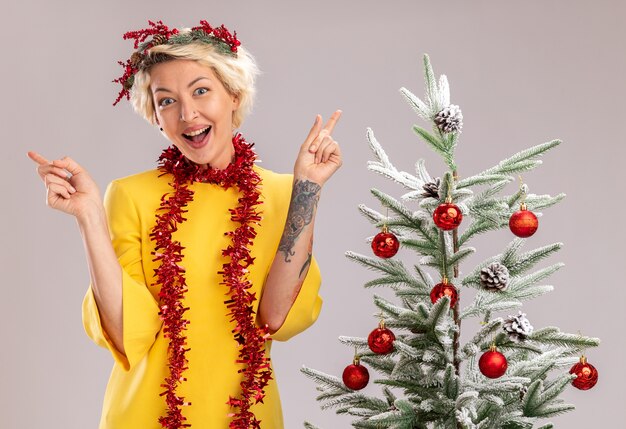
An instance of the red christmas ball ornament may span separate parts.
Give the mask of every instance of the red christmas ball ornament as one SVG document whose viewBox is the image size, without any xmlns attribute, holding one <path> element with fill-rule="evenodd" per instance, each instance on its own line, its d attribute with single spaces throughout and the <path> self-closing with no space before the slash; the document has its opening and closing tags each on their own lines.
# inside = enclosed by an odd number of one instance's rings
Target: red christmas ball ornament
<svg viewBox="0 0 626 429">
<path fill-rule="evenodd" d="M 450 297 L 450 308 L 454 307 L 457 301 L 458 297 L 458 292 L 454 285 L 448 282 L 447 278 L 444 278 L 442 282 L 435 285 L 431 291 L 430 294 L 431 301 L 434 305 L 441 297 L 446 296 Z"/>
<path fill-rule="evenodd" d="M 519 211 L 515 212 L 510 218 L 509 223 L 510 230 L 518 237 L 525 238 L 532 236 L 538 229 L 538 220 L 535 214 L 526 207 L 525 203 L 522 203 Z"/>
<path fill-rule="evenodd" d="M 398 239 L 393 233 L 389 232 L 387 226 L 383 226 L 382 231 L 375 236 L 372 242 L 371 246 L 373 251 L 376 256 L 383 258 L 389 258 L 394 256 L 398 251 L 400 244 Z"/>
<path fill-rule="evenodd" d="M 379 327 L 375 329 L 369 334 L 368 339 L 368 343 L 370 350 L 377 354 L 385 354 L 390 353 L 393 349 L 393 343 L 395 340 L 395 334 L 389 329 L 385 327 L 384 321 L 380 320 Z"/>
<path fill-rule="evenodd" d="M 577 378 L 572 381 L 572 385 L 577 388 L 581 390 L 588 390 L 595 386 L 598 380 L 598 372 L 596 368 L 592 365 L 588 363 L 585 356 L 581 356 L 580 361 L 573 366 L 570 370 L 570 374 L 576 374 Z"/>
<path fill-rule="evenodd" d="M 485 352 L 481 357 L 479 361 L 479 368 L 482 374 L 487 377 L 493 379 L 498 378 L 505 374 L 508 364 L 506 357 L 502 353 L 498 352 L 495 345 L 492 345 L 489 351 Z"/>
<path fill-rule="evenodd" d="M 349 388 L 353 390 L 361 390 L 368 384 L 369 380 L 369 373 L 366 367 L 360 365 L 360 360 L 358 356 L 355 356 L 353 363 L 345 368 L 343 372 L 342 378 L 345 385 Z"/>
<path fill-rule="evenodd" d="M 433 213 L 433 221 L 441 230 L 452 230 L 458 227 L 461 223 L 463 217 L 461 211 L 457 205 L 453 204 L 451 199 L 447 198 L 445 203 L 439 205 Z"/>
</svg>

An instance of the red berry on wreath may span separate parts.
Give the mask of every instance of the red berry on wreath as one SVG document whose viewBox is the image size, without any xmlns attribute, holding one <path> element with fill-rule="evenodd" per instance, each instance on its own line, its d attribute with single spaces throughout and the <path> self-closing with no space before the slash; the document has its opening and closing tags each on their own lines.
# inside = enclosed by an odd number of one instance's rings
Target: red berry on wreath
<svg viewBox="0 0 626 429">
<path fill-rule="evenodd" d="M 588 363 L 585 356 L 581 356 L 580 361 L 573 366 L 570 370 L 570 374 L 576 374 L 577 378 L 572 381 L 572 385 L 577 388 L 581 390 L 588 390 L 595 386 L 598 380 L 598 372 L 596 368 L 592 365 Z"/>
<path fill-rule="evenodd" d="M 343 372 L 342 378 L 345 385 L 349 388 L 353 390 L 361 390 L 368 384 L 369 380 L 369 373 L 366 367 L 360 365 L 360 360 L 358 355 L 356 355 L 352 364 L 346 367 Z"/>
<path fill-rule="evenodd" d="M 482 374 L 487 377 L 493 379 L 498 378 L 505 374 L 508 364 L 506 357 L 502 353 L 498 352 L 495 345 L 492 345 L 489 351 L 484 353 L 479 360 L 479 368 Z"/>
<path fill-rule="evenodd" d="M 395 340 L 395 335 L 390 329 L 386 328 L 383 320 L 380 321 L 379 327 L 375 329 L 369 334 L 368 339 L 368 343 L 370 350 L 377 354 L 385 354 L 389 353 L 394 349 L 393 344 Z"/>
<path fill-rule="evenodd" d="M 512 214 L 509 221 L 510 230 L 518 237 L 525 238 L 532 236 L 538 230 L 538 220 L 536 216 L 532 211 L 528 210 L 525 203 L 520 204 L 520 210 Z"/>
<path fill-rule="evenodd" d="M 372 242 L 371 246 L 373 251 L 376 256 L 383 258 L 389 258 L 394 256 L 398 251 L 400 244 L 398 239 L 393 233 L 389 232 L 387 226 L 383 226 L 382 231 L 375 236 Z"/>
<path fill-rule="evenodd" d="M 450 308 L 454 307 L 457 301 L 458 297 L 458 292 L 454 285 L 448 282 L 448 279 L 444 277 L 441 283 L 436 284 L 431 291 L 430 294 L 431 301 L 434 305 L 441 297 L 446 296 L 450 297 Z"/>
<path fill-rule="evenodd" d="M 441 230 L 452 230 L 458 227 L 461 223 L 463 217 L 461 211 L 457 205 L 453 204 L 451 198 L 447 198 L 445 203 L 439 205 L 433 212 L 433 221 Z"/>
</svg>

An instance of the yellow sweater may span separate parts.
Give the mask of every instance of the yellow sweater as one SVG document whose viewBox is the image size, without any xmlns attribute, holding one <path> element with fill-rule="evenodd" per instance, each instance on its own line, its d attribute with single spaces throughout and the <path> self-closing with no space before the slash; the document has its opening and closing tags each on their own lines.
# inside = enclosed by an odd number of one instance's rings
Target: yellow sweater
<svg viewBox="0 0 626 429">
<path fill-rule="evenodd" d="M 168 341 L 163 335 L 163 325 L 158 316 L 158 288 L 155 284 L 154 270 L 157 266 L 151 254 L 154 244 L 149 235 L 155 223 L 155 217 L 162 195 L 172 191 L 170 174 L 160 177 L 157 169 L 113 181 L 107 188 L 104 201 L 113 245 L 122 269 L 123 319 L 123 338 L 126 355 L 120 355 L 101 326 L 98 309 L 90 286 L 83 302 L 83 324 L 88 335 L 97 344 L 108 349 L 115 361 L 104 398 L 100 429 L 155 429 L 160 427 L 158 419 L 166 410 L 161 384 L 168 373 L 167 362 Z M 231 419 L 226 416 L 232 410 L 226 403 L 230 396 L 237 397 L 240 392 L 240 365 L 235 363 L 238 356 L 238 346 L 231 331 L 235 325 L 226 318 L 227 310 L 224 304 L 226 287 L 219 284 L 222 279 L 218 272 L 226 261 L 220 253 L 231 241 L 223 232 L 234 230 L 237 225 L 230 221 L 228 209 L 236 206 L 239 194 L 236 188 L 224 189 L 214 184 L 196 183 L 189 187 L 195 192 L 194 199 L 187 207 L 186 220 L 172 236 L 184 246 L 183 260 L 188 288 L 184 305 L 191 308 L 184 315 L 190 321 L 186 333 L 190 350 L 187 354 L 189 368 L 185 373 L 187 380 L 180 385 L 177 392 L 193 405 L 182 408 L 188 422 L 196 429 L 226 429 Z M 292 175 L 274 173 L 255 166 L 262 179 L 260 210 L 263 216 L 251 253 L 255 259 L 248 274 L 254 291 L 259 298 L 278 246 L 287 215 L 291 195 Z M 284 341 L 306 329 L 317 319 L 322 303 L 318 293 L 321 280 L 318 265 L 313 258 L 306 280 L 282 327 L 272 336 L 274 340 Z M 263 429 L 283 429 L 281 405 L 276 381 L 272 380 L 266 389 L 265 403 L 254 405 L 253 410 Z"/>
</svg>

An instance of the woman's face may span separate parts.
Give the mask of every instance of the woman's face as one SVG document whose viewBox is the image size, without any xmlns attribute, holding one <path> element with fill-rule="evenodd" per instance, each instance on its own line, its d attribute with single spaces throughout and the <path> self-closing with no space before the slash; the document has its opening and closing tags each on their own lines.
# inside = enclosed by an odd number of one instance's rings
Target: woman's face
<svg viewBox="0 0 626 429">
<path fill-rule="evenodd" d="M 239 104 L 238 98 L 226 90 L 211 68 L 192 60 L 182 60 L 178 59 L 154 65 L 150 71 L 151 82 L 150 86 L 153 96 L 156 118 L 158 123 L 167 137 L 187 158 L 197 164 L 203 165 L 210 164 L 213 168 L 222 169 L 227 167 L 234 153 L 232 142 L 232 117 Z"/>
</svg>

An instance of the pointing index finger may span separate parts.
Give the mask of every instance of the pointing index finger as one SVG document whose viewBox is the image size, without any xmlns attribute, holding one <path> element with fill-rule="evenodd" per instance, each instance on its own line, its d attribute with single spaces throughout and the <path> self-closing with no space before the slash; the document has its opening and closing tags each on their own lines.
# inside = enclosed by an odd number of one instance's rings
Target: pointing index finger
<svg viewBox="0 0 626 429">
<path fill-rule="evenodd" d="M 336 110 L 325 125 L 323 129 L 328 131 L 329 134 L 331 134 L 337 122 L 341 116 L 342 112 L 341 110 Z"/>
<path fill-rule="evenodd" d="M 32 151 L 28 151 L 30 152 L 27 152 L 27 156 L 32 160 L 40 165 L 46 165 L 51 164 L 51 162 L 41 155 L 36 152 Z"/>
</svg>

